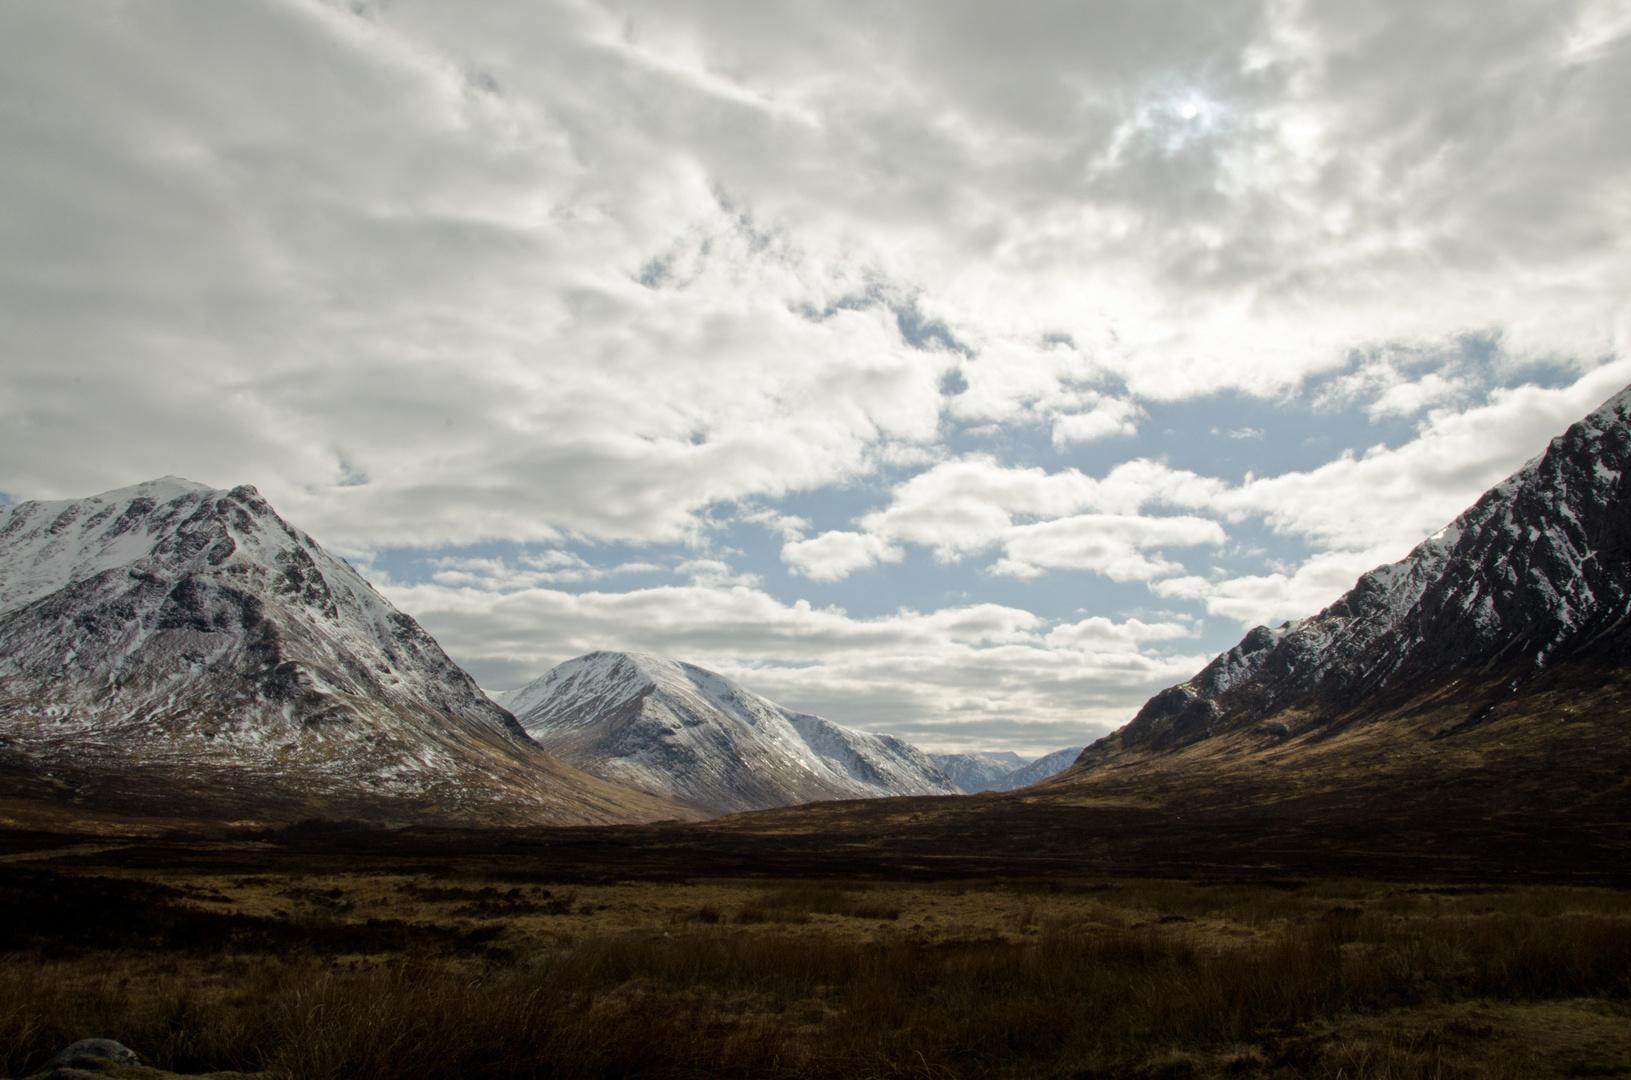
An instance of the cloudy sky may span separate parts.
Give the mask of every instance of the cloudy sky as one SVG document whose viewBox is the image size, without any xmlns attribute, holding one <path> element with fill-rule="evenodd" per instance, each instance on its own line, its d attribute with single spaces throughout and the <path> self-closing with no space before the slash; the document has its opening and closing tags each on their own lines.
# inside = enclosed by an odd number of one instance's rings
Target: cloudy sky
<svg viewBox="0 0 1631 1080">
<path fill-rule="evenodd" d="M 590 648 L 635 648 L 699 662 L 787 704 L 942 749 L 1046 750 L 1091 741 L 1255 625 L 1317 612 L 1371 566 L 1400 557 L 1631 377 L 1631 3 L 1564 0 L 921 0 L 496 0 L 475 5 L 444 0 L 9 0 L 0 6 L 0 491 L 6 500 L 77 497 L 169 473 L 222 486 L 254 483 L 285 516 L 352 560 L 490 689 L 508 689 Z"/>
</svg>

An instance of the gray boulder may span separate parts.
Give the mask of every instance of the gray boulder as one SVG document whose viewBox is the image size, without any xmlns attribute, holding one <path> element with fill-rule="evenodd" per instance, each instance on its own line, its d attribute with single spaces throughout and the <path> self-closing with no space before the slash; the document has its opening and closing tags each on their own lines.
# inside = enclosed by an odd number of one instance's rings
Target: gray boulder
<svg viewBox="0 0 1631 1080">
<path fill-rule="evenodd" d="M 47 1070 L 73 1066 L 80 1063 L 98 1060 L 105 1060 L 124 1065 L 137 1065 L 141 1061 L 136 1053 L 117 1041 L 99 1038 L 78 1040 L 57 1054 L 46 1066 Z"/>
</svg>

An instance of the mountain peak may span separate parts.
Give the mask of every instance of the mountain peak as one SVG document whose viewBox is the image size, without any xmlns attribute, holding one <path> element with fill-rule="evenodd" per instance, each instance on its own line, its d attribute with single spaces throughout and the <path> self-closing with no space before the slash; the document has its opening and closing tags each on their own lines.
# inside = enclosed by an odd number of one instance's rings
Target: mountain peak
<svg viewBox="0 0 1631 1080">
<path fill-rule="evenodd" d="M 926 755 L 898 739 L 856 731 L 816 716 L 787 709 L 706 668 L 649 654 L 599 651 L 568 660 L 525 687 L 495 696 L 545 748 L 586 771 L 723 813 L 828 799 L 951 793 L 956 790 Z"/>
<path fill-rule="evenodd" d="M 1284 715 L 1294 719 L 1274 726 L 1292 732 L 1325 722 L 1318 718 L 1347 714 L 1442 684 L 1456 672 L 1498 675 L 1508 696 L 1557 660 L 1606 645 L 1631 611 L 1631 390 L 1627 387 L 1548 444 L 1548 448 L 1401 560 L 1366 572 L 1349 592 L 1315 616 L 1276 628 L 1256 627 L 1187 682 L 1156 694 L 1127 726 L 1088 749 L 1084 764 L 1129 747 L 1158 752 L 1181 748 L 1225 731 Z"/>
<path fill-rule="evenodd" d="M 286 803 L 316 798 L 440 807 L 439 813 L 540 820 L 619 820 L 623 794 L 636 811 L 673 812 L 634 792 L 618 793 L 542 754 L 508 713 L 491 703 L 413 619 L 394 608 L 349 566 L 285 521 L 248 485 L 224 491 L 169 477 L 79 500 L 22 503 L 0 508 L 0 716 L 7 730 L 0 771 L 38 775 L 76 771 L 116 787 L 143 773 L 163 774 L 167 785 L 278 790 Z"/>
</svg>

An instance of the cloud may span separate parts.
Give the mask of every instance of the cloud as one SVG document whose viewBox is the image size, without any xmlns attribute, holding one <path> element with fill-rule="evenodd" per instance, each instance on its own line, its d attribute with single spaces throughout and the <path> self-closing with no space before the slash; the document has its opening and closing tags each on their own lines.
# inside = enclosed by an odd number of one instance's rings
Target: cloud
<svg viewBox="0 0 1631 1080">
<path fill-rule="evenodd" d="M 928 547 L 942 563 L 955 563 L 997 547 L 1004 553 L 990 568 L 1000 576 L 1033 577 L 1048 569 L 1084 569 L 1101 573 L 1118 582 L 1182 574 L 1183 566 L 1148 553 L 1155 549 L 1223 544 L 1228 537 L 1217 522 L 1189 516 L 1143 516 L 1137 512 L 1146 504 L 1187 499 L 1203 505 L 1225 488 L 1222 483 L 1140 459 L 1116 467 L 1102 481 L 1071 468 L 1051 473 L 1039 467 L 1007 467 L 987 454 L 938 463 L 894 487 L 888 507 L 859 517 L 860 532 L 832 532 L 784 546 L 782 558 L 810 577 L 818 566 L 821 580 L 837 580 L 858 569 L 899 558 L 902 543 Z"/>
<path fill-rule="evenodd" d="M 1207 492 L 1207 505 L 1229 516 L 1261 515 L 1275 531 L 1303 536 L 1322 548 L 1397 550 L 1396 558 L 1465 509 L 1481 494 L 1545 448 L 1547 441 L 1631 381 L 1631 360 L 1622 360 L 1596 369 L 1569 385 L 1550 389 L 1532 385 L 1491 391 L 1488 403 L 1465 411 L 1431 412 L 1416 438 L 1396 448 L 1377 447 L 1358 455 L 1345 455 L 1314 470 L 1253 479 L 1232 490 Z"/>
<path fill-rule="evenodd" d="M 491 591 L 505 591 L 542 585 L 589 582 L 619 575 L 660 571 L 664 567 L 650 562 L 629 562 L 607 567 L 594 565 L 578 554 L 558 549 L 550 549 L 539 552 L 521 554 L 518 566 L 502 558 L 448 556 L 431 559 L 431 579 L 442 586 L 474 588 Z M 684 572 L 688 565 L 683 564 L 677 570 Z"/>
<path fill-rule="evenodd" d="M 1093 383 L 1104 382 L 1106 371 L 1076 347 L 1073 340 L 1055 334 L 1039 343 L 1005 340 L 989 341 L 957 370 L 964 387 L 948 404 L 948 413 L 957 420 L 974 424 L 1031 425 L 1051 428 L 1053 446 L 1059 450 L 1074 444 L 1134 433 L 1145 411 L 1135 402 L 1094 388 Z"/>
<path fill-rule="evenodd" d="M 1460 412 L 1431 413 L 1416 438 L 1397 448 L 1375 448 L 1362 455 L 1346 455 L 1316 469 L 1251 479 L 1235 488 L 1169 484 L 1163 499 L 1174 504 L 1209 510 L 1231 520 L 1258 516 L 1275 531 L 1305 539 L 1316 549 L 1301 565 L 1287 572 L 1208 579 L 1192 575 L 1155 582 L 1151 587 L 1159 596 L 1202 600 L 1210 613 L 1228 616 L 1247 626 L 1314 614 L 1351 587 L 1361 573 L 1405 556 L 1411 548 L 1460 514 L 1483 493 L 1544 450 L 1549 440 L 1631 381 L 1631 361 L 1621 360 L 1594 370 L 1567 387 L 1543 388 L 1531 385 L 1492 391 L 1487 404 Z"/>
<path fill-rule="evenodd" d="M 1015 468 L 982 454 L 940 463 L 895 486 L 888 506 L 858 518 L 862 531 L 826 533 L 819 541 L 833 555 L 821 565 L 822 580 L 835 580 L 911 543 L 930 548 L 942 562 L 956 562 L 997 547 L 1003 554 L 990 568 L 996 574 L 1031 578 L 1051 569 L 1088 569 L 1118 581 L 1151 581 L 1158 595 L 1204 600 L 1210 612 L 1244 620 L 1305 615 L 1331 601 L 1368 568 L 1398 558 L 1545 447 L 1546 440 L 1631 380 L 1631 360 L 1603 365 L 1565 387 L 1496 388 L 1476 409 L 1431 411 L 1414 439 L 1398 447 L 1374 446 L 1362 454 L 1346 453 L 1315 469 L 1247 479 L 1238 486 L 1145 458 L 1122 463 L 1098 479 L 1074 469 Z M 1275 532 L 1303 539 L 1314 549 L 1300 570 L 1211 580 L 1187 574 L 1183 565 L 1152 552 L 1226 543 L 1226 523 L 1259 520 Z M 805 557 L 796 544 L 783 549 L 784 560 Z M 1146 513 L 1146 509 L 1181 509 L 1197 513 L 1179 515 Z"/>
<path fill-rule="evenodd" d="M 1244 626 L 1277 625 L 1284 620 L 1304 617 L 1317 612 L 1354 586 L 1359 576 L 1389 559 L 1374 549 L 1322 552 L 1309 557 L 1290 573 L 1278 572 L 1262 575 L 1221 576 L 1214 580 L 1191 575 L 1151 582 L 1152 592 L 1166 599 L 1187 599 L 1203 601 L 1207 612 L 1229 618 Z"/>
<path fill-rule="evenodd" d="M 693 585 L 708 588 L 732 586 L 755 587 L 763 580 L 756 574 L 735 572 L 726 561 L 715 559 L 693 559 L 682 563 L 675 568 L 675 572 L 688 577 Z"/>
<path fill-rule="evenodd" d="M 934 749 L 983 746 L 1039 752 L 1089 740 L 1126 721 L 1150 692 L 1191 675 L 1207 659 L 1201 653 L 1168 651 L 1194 637 L 1197 627 L 1183 617 L 1150 622 L 1089 616 L 1073 622 L 1044 620 L 1026 610 L 992 604 L 857 619 L 836 608 L 780 603 L 757 588 L 694 585 L 576 594 L 545 588 L 522 589 L 496 596 L 488 591 L 430 584 L 385 589 L 391 600 L 417 617 L 484 685 L 498 690 L 530 681 L 560 661 L 597 648 L 642 650 L 680 658 L 719 671 L 787 706 L 812 711 L 860 728 L 895 733 Z"/>
<path fill-rule="evenodd" d="M 1122 8 L 1038 0 L 1000 14 L 972 2 L 893 12 L 840 0 L 754 15 L 713 3 L 493 3 L 477 19 L 451 3 L 355 7 L 289 0 L 196 12 L 174 0 L 156 0 L 107 16 L 75 5 L 11 4 L 0 15 L 0 87 L 6 159 L 0 166 L 0 287 L 10 359 L 0 389 L 5 490 L 40 496 L 77 494 L 166 472 L 259 485 L 311 528 L 354 547 L 587 538 L 694 542 L 715 506 L 843 484 L 889 460 L 933 458 L 942 414 L 964 424 L 1039 425 L 1060 449 L 1134 432 L 1145 403 L 1219 392 L 1283 395 L 1377 341 L 1444 341 L 1493 327 L 1513 356 L 1555 355 L 1589 367 L 1627 331 L 1624 178 L 1625 25 L 1594 4 L 1410 7 L 1245 2 Z M 1459 383 L 1429 374 L 1381 390 L 1377 413 L 1413 415 L 1456 404 Z M 941 380 L 955 367 L 966 388 L 947 398 Z"/>
<path fill-rule="evenodd" d="M 1227 535 L 1217 522 L 1195 517 L 1149 517 L 1106 515 L 1080 515 L 1006 529 L 1001 540 L 1005 555 L 992 566 L 992 573 L 1034 578 L 1046 570 L 1063 568 L 1093 570 L 1119 582 L 1153 579 L 1183 572 L 1182 565 L 1145 554 L 1152 549 L 1224 544 Z"/>
<path fill-rule="evenodd" d="M 424 586 L 476 657 L 495 655 L 457 611 L 568 612 L 575 643 L 684 599 L 727 626 L 825 627 L 736 570 L 719 547 L 722 531 L 759 513 L 797 584 L 831 588 L 918 547 L 967 572 L 970 593 L 1065 568 L 1158 585 L 1173 603 L 1239 620 L 1305 613 L 1368 560 L 1394 559 L 1629 377 L 1631 36 L 1619 4 L 1200 0 L 1149 3 L 729 4 L 713 0 L 510 0 L 353 5 L 306 0 L 100 5 L 18 0 L 0 15 L 0 490 L 19 498 L 73 497 L 173 472 L 223 486 L 250 482 L 324 543 L 359 555 L 407 547 L 447 561 Z M 818 677 L 857 695 L 871 685 L 916 725 L 938 710 L 973 731 L 1036 706 L 1067 725 L 1066 699 L 1111 716 L 1110 665 L 1074 684 L 1070 656 L 1026 639 L 935 653 L 923 691 L 885 680 L 891 663 L 910 670 L 925 622 L 904 621 L 876 652 L 804 675 L 786 653 L 727 661 L 813 700 Z M 1263 415 L 1311 393 L 1328 409 L 1417 437 L 1294 468 Z M 1256 472 L 1243 482 L 1168 463 L 1148 421 L 1164 403 L 1244 400 L 1253 406 L 1207 418 Z M 616 542 L 643 552 L 613 567 L 555 554 L 488 565 L 465 561 L 486 539 L 563 552 Z M 1259 526 L 1288 540 L 1284 564 L 1202 568 L 1210 547 Z M 650 567 L 705 583 L 580 602 L 540 598 Z M 1544 362 L 1567 387 L 1490 390 L 1479 363 L 1516 373 Z M 1168 665 L 1121 652 L 1130 694 Z M 707 635 L 694 620 L 667 642 L 683 655 Z M 892 485 L 878 508 L 846 501 L 872 483 Z M 733 589 L 781 607 L 744 619 Z"/>
<path fill-rule="evenodd" d="M 815 581 L 829 582 L 840 580 L 855 571 L 884 562 L 899 562 L 903 555 L 902 549 L 874 536 L 855 532 L 829 531 L 809 540 L 791 540 L 782 547 L 781 558 L 796 572 Z"/>
</svg>

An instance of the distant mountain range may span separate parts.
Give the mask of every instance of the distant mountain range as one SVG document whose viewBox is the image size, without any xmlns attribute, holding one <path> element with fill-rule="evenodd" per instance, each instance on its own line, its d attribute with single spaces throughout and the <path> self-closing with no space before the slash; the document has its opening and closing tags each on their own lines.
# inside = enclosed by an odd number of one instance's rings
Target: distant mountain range
<svg viewBox="0 0 1631 1080">
<path fill-rule="evenodd" d="M 222 492 L 170 478 L 88 499 L 0 507 L 0 795 L 166 816 L 286 820 L 343 813 L 380 820 L 491 823 L 629 822 L 882 796 L 1025 788 L 1023 795 L 802 807 L 730 824 L 826 851 L 834 835 L 923 858 L 954 845 L 1000 864 L 1021 843 L 1043 860 L 1098 849 L 1130 871 L 1188 873 L 1199 867 L 1303 865 L 1338 874 L 1358 865 L 1455 867 L 1457 860 L 1574 866 L 1593 874 L 1623 856 L 1631 807 L 1631 389 L 1594 411 L 1405 559 L 1366 573 L 1349 593 L 1312 618 L 1254 630 L 1189 680 L 1153 696 L 1127 725 L 1082 751 L 1062 750 L 1026 765 L 1014 754 L 925 755 L 907 744 L 787 709 L 697 666 L 629 653 L 595 653 L 566 662 L 527 686 L 489 701 L 420 628 L 246 487 Z"/>
<path fill-rule="evenodd" d="M 896 738 L 857 731 L 820 717 L 787 709 L 720 675 L 694 665 L 637 653 L 597 652 L 566 661 L 523 688 L 494 696 L 541 746 L 587 772 L 720 814 L 826 800 L 957 793 L 958 789 L 925 753 Z"/>
<path fill-rule="evenodd" d="M 955 793 L 959 790 L 922 751 L 889 736 L 868 734 L 780 706 L 710 671 L 650 656 L 602 652 L 570 661 L 494 703 L 410 617 L 397 610 L 346 564 L 279 517 L 252 487 L 218 490 L 172 477 L 88 498 L 0 507 L 0 796 L 40 796 L 162 817 L 281 821 L 343 816 L 392 821 L 491 823 L 605 823 L 699 816 L 824 800 Z"/>
<path fill-rule="evenodd" d="M 1072 765 L 1084 748 L 1072 747 L 1053 752 L 1028 762 L 1013 752 L 975 752 L 935 755 L 933 760 L 962 792 L 972 794 L 988 791 L 1007 791 L 1031 785 L 1056 774 Z"/>
<path fill-rule="evenodd" d="M 579 823 L 646 820 L 687 813 L 672 803 L 580 773 L 538 748 L 508 713 L 492 703 L 415 622 L 377 594 L 349 565 L 282 520 L 251 486 L 223 491 L 171 477 L 81 500 L 0 507 L 0 792 L 52 795 L 159 815 L 285 819 L 349 814 L 394 820 Z"/>
<path fill-rule="evenodd" d="M 1015 752 L 1007 752 L 969 752 L 933 755 L 933 761 L 961 792 L 972 794 L 995 789 L 994 784 L 1028 763 Z"/>
</svg>

